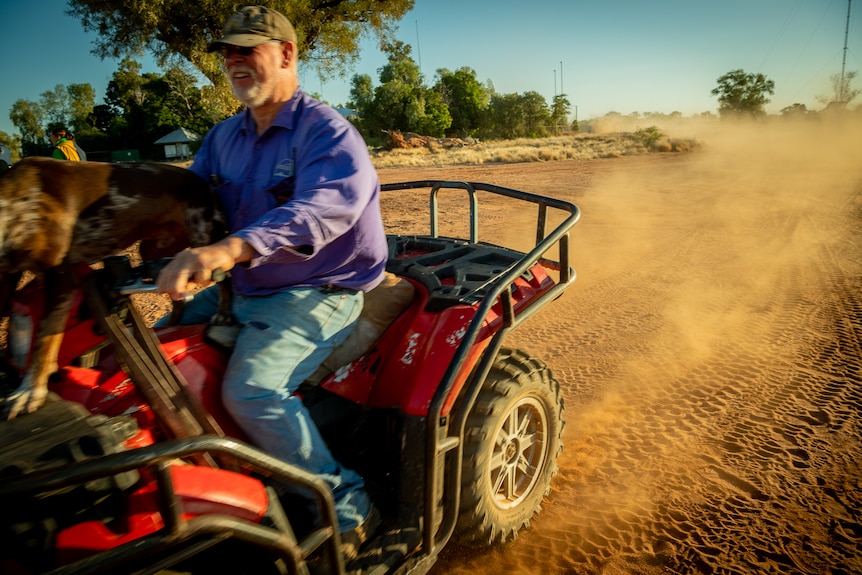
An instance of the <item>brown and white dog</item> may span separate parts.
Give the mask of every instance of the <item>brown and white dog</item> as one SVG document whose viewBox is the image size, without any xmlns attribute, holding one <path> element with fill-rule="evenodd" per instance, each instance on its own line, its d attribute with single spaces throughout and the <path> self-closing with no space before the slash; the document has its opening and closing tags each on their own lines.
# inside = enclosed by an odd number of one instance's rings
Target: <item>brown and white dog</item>
<svg viewBox="0 0 862 575">
<path fill-rule="evenodd" d="M 57 357 L 75 288 L 74 267 L 81 263 L 94 263 L 143 239 L 152 251 L 143 257 L 169 256 L 186 247 L 205 245 L 224 235 L 224 222 L 213 192 L 208 183 L 189 170 L 164 164 L 147 163 L 115 164 L 92 162 L 73 162 L 33 157 L 17 162 L 0 180 L 0 317 L 8 316 L 11 300 L 24 270 L 43 275 L 45 279 L 45 310 L 31 361 L 23 380 L 0 410 L 10 419 L 21 413 L 34 412 L 46 401 L 48 377 L 57 369 Z"/>
</svg>

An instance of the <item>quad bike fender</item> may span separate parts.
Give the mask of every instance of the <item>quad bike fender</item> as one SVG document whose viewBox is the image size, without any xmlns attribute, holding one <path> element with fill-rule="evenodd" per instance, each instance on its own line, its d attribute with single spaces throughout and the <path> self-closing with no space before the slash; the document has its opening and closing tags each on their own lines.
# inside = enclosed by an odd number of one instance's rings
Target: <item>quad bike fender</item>
<svg viewBox="0 0 862 575">
<path fill-rule="evenodd" d="M 327 390 L 372 408 L 400 406 L 406 415 L 426 416 L 435 391 L 475 313 L 473 306 L 455 306 L 439 312 L 424 311 L 422 300 L 417 300 L 392 326 L 368 354 L 340 369 L 326 379 L 322 385 Z M 479 354 L 487 343 L 487 337 L 476 344 L 473 354 Z M 466 379 L 467 371 L 459 376 L 460 384 Z"/>
</svg>

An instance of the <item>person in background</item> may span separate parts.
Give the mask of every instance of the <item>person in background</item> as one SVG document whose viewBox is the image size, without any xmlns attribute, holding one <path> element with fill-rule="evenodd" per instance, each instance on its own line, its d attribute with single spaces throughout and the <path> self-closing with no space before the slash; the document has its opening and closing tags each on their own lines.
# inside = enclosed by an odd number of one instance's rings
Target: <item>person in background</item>
<svg viewBox="0 0 862 575">
<path fill-rule="evenodd" d="M 87 156 L 85 152 L 78 144 L 75 136 L 72 132 L 67 132 L 67 139 L 73 143 L 81 161 L 87 161 Z"/>
<path fill-rule="evenodd" d="M 364 293 L 382 282 L 388 251 L 379 205 L 380 183 L 361 134 L 335 110 L 305 94 L 299 87 L 297 35 L 290 21 L 280 13 L 262 6 L 246 6 L 228 18 L 222 36 L 208 45 L 208 51 L 220 51 L 234 96 L 246 106 L 245 110 L 210 129 L 189 169 L 213 183 L 226 212 L 231 235 L 211 245 L 185 250 L 177 254 L 156 278 L 159 291 L 178 301 L 197 286 L 210 286 L 185 305 L 180 323 L 206 323 L 216 310 L 217 290 L 211 280 L 214 269 L 231 270 L 234 315 L 241 327 L 223 381 L 222 399 L 229 413 L 253 442 L 271 454 L 320 476 L 332 488 L 345 560 L 355 558 L 360 547 L 379 526 L 380 515 L 367 494 L 362 476 L 336 462 L 295 390 L 352 331 L 363 305 Z"/>
<path fill-rule="evenodd" d="M 50 138 L 53 148 L 52 157 L 56 159 L 75 161 L 82 161 L 73 142 L 68 139 L 66 129 L 61 127 L 56 127 L 51 131 Z"/>
<path fill-rule="evenodd" d="M 11 167 L 12 161 L 11 150 L 8 146 L 0 145 L 0 174 L 4 173 L 4 172 Z"/>
</svg>

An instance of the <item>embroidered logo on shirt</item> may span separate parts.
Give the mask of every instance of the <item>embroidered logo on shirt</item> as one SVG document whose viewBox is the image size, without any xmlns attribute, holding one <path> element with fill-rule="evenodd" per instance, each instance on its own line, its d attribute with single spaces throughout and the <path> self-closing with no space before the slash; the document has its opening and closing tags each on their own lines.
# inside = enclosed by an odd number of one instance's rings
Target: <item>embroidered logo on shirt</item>
<svg viewBox="0 0 862 575">
<path fill-rule="evenodd" d="M 281 178 L 285 178 L 293 176 L 294 172 L 294 160 L 288 158 L 280 161 L 275 167 L 273 174 L 277 177 Z"/>
</svg>

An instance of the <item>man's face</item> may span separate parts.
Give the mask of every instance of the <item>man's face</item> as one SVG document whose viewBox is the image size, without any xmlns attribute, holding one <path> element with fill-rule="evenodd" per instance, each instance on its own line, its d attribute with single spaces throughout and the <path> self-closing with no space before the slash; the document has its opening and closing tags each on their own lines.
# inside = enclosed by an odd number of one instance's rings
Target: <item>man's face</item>
<svg viewBox="0 0 862 575">
<path fill-rule="evenodd" d="M 274 94 L 278 81 L 278 74 L 284 61 L 283 44 L 279 42 L 267 42 L 251 48 L 245 48 L 234 46 L 226 46 L 223 50 L 225 69 L 235 97 L 250 108 L 256 108 L 270 101 Z"/>
</svg>

